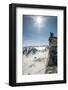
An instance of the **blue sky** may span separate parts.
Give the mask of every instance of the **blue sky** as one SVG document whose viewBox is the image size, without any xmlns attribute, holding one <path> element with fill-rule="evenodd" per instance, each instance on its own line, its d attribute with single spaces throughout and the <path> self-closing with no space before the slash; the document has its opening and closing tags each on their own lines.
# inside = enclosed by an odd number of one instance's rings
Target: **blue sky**
<svg viewBox="0 0 68 90">
<path fill-rule="evenodd" d="M 37 16 L 31 15 L 33 16 L 29 15 L 23 15 L 23 39 L 24 37 L 23 43 L 24 41 L 24 46 L 35 46 L 44 45 L 48 45 L 48 40 L 50 32 L 52 32 L 56 35 L 54 36 L 57 36 L 57 16 L 42 16 L 42 21 L 39 27 L 38 23 L 35 22 L 37 22 L 36 17 Z M 37 17 L 39 17 L 38 15 Z"/>
</svg>

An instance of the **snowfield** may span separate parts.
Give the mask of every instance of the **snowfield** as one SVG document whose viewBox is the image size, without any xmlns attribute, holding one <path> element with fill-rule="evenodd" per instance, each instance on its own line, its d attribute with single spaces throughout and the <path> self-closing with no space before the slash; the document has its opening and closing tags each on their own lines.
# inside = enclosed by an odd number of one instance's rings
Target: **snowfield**
<svg viewBox="0 0 68 90">
<path fill-rule="evenodd" d="M 23 50 L 23 74 L 26 75 L 39 74 L 45 74 L 47 65 L 48 65 L 49 57 L 49 48 L 47 47 L 27 47 L 26 49 L 26 46 Z"/>
</svg>

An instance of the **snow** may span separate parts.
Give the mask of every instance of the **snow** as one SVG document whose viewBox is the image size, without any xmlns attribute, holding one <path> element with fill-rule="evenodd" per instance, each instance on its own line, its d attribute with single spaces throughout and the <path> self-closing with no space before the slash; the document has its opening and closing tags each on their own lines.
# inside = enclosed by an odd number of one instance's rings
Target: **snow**
<svg viewBox="0 0 68 90">
<path fill-rule="evenodd" d="M 33 47 L 37 49 L 36 53 L 33 54 L 31 51 L 27 57 L 24 53 L 23 58 L 23 74 L 26 75 L 39 74 L 45 74 L 46 68 L 48 64 L 49 56 L 49 51 L 48 47 L 45 51 L 45 47 Z"/>
</svg>

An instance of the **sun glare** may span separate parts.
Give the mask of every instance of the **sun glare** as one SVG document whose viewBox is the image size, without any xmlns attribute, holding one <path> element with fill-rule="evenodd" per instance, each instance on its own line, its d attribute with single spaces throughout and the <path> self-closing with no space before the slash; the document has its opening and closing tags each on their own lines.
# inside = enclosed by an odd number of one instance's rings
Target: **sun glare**
<svg viewBox="0 0 68 90">
<path fill-rule="evenodd" d="M 43 17 L 41 16 L 34 16 L 33 19 L 34 20 L 34 24 L 38 29 L 36 30 L 41 31 L 44 23 Z"/>
<path fill-rule="evenodd" d="M 38 25 L 42 24 L 42 17 L 41 16 L 37 16 L 36 19 L 37 24 L 40 24 Z"/>
</svg>

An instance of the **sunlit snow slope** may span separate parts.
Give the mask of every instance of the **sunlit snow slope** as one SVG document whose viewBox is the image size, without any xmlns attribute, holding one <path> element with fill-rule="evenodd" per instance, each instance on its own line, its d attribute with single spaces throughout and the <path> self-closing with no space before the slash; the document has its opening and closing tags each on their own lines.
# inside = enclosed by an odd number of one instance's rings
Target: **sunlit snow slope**
<svg viewBox="0 0 68 90">
<path fill-rule="evenodd" d="M 46 70 L 46 69 L 48 62 L 49 58 L 48 54 L 49 56 L 49 51 L 48 47 L 30 47 L 26 48 L 26 46 L 23 51 L 24 51 L 23 54 L 24 54 L 23 57 L 23 74 L 26 75 L 39 74 L 44 74 Z"/>
</svg>

